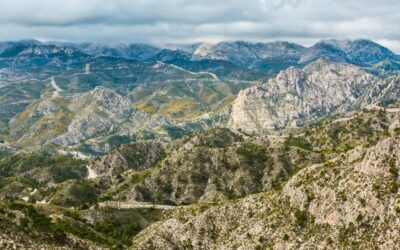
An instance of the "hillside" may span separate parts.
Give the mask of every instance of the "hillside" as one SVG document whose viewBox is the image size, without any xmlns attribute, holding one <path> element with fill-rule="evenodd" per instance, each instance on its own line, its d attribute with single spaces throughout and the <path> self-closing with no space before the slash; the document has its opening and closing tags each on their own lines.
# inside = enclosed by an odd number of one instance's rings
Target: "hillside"
<svg viewBox="0 0 400 250">
<path fill-rule="evenodd" d="M 0 43 L 0 249 L 320 249 L 397 249 L 400 244 L 399 231 L 400 104 L 399 56 L 382 46 L 369 40 L 323 40 L 309 47 L 286 42 L 257 43 L 240 41 L 168 45 L 164 48 L 146 44 L 125 44 L 105 45 L 86 43 L 41 42 L 33 40 Z"/>
<path fill-rule="evenodd" d="M 273 248 L 279 249 L 322 248 L 333 249 L 364 248 L 394 249 L 400 244 L 397 203 L 399 186 L 399 120 L 398 108 L 396 113 L 386 111 L 387 116 L 395 117 L 382 139 L 364 145 L 358 143 L 334 157 L 325 158 L 319 164 L 308 164 L 295 172 L 280 185 L 265 192 L 226 202 L 201 203 L 177 209 L 168 214 L 166 218 L 141 232 L 133 241 L 132 249 L 256 249 Z M 341 143 L 354 133 L 349 134 L 345 128 L 360 125 L 355 121 L 361 117 L 356 116 L 347 120 L 332 121 L 341 125 L 335 128 L 338 133 L 330 139 Z M 309 144 L 298 138 L 297 144 L 300 148 L 306 146 L 313 151 L 319 148 Z M 376 132 L 371 132 L 370 136 L 362 136 L 369 141 L 371 135 L 376 136 Z M 321 126 L 315 130 L 320 132 Z"/>
</svg>

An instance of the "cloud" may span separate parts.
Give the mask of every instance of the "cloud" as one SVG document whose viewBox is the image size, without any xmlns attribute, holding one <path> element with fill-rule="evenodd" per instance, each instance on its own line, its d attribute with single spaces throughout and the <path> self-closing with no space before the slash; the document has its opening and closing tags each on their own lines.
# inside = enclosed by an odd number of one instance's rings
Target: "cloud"
<svg viewBox="0 0 400 250">
<path fill-rule="evenodd" d="M 324 38 L 367 38 L 379 41 L 384 41 L 387 46 L 399 52 L 400 30 L 400 0 L 334 0 L 226 0 L 222 1 L 210 0 L 65 0 L 0 0 L 0 40 L 11 40 L 29 38 L 48 40 L 111 42 L 119 42 L 182 43 L 198 41 L 239 40 L 255 40 L 259 41 L 284 40 L 308 44 Z"/>
</svg>

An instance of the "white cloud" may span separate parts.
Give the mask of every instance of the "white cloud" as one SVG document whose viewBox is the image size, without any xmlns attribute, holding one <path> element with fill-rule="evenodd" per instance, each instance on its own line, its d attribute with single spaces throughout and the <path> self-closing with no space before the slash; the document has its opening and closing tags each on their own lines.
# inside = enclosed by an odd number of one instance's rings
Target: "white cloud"
<svg viewBox="0 0 400 250">
<path fill-rule="evenodd" d="M 378 41 L 384 41 L 387 46 L 399 52 L 400 30 L 400 1 L 396 0 L 283 0 L 227 0 L 221 1 L 211 0 L 55 0 L 0 0 L 0 40 L 12 40 L 26 38 L 50 40 L 112 42 L 151 42 L 155 43 L 232 40 L 287 40 L 307 44 L 323 38 L 366 38 Z"/>
<path fill-rule="evenodd" d="M 398 54 L 400 54 L 400 41 L 398 40 L 388 40 L 384 39 L 382 40 L 378 40 L 377 42 L 382 45 L 388 48 L 390 48 L 395 52 Z"/>
</svg>

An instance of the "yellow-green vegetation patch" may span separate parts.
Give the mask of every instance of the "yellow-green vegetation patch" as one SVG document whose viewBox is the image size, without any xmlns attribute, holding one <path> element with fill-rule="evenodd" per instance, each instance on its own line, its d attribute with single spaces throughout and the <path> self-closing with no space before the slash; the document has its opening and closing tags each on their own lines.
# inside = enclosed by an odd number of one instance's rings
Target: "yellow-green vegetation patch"
<svg viewBox="0 0 400 250">
<path fill-rule="evenodd" d="M 223 108 L 231 104 L 236 98 L 236 96 L 232 95 L 230 96 L 229 96 L 224 99 L 219 103 L 218 104 L 215 108 L 215 110 L 218 110 Z"/>
<path fill-rule="evenodd" d="M 157 112 L 156 108 L 152 106 L 150 102 L 146 101 L 145 102 L 141 102 L 136 105 L 136 107 L 137 109 L 147 113 L 153 114 Z"/>
<path fill-rule="evenodd" d="M 206 89 L 201 92 L 201 97 L 200 95 L 201 100 L 208 104 L 209 104 L 213 103 L 217 101 L 219 96 L 218 93 L 212 91 L 208 89 Z"/>
<path fill-rule="evenodd" d="M 195 117 L 201 114 L 201 110 L 199 110 L 199 104 L 194 101 L 195 100 L 187 99 L 176 99 L 178 100 L 174 100 L 169 103 L 164 105 L 161 109 L 161 113 L 167 116 L 178 119 L 191 118 Z"/>
</svg>

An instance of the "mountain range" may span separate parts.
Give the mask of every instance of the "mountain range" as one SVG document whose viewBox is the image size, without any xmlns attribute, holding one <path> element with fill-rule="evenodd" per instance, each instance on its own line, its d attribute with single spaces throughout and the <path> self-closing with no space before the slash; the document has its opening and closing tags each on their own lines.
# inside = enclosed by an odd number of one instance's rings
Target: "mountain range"
<svg viewBox="0 0 400 250">
<path fill-rule="evenodd" d="M 110 46 L 85 43 L 79 44 L 25 40 L 17 42 L 0 42 L 0 105 L 2 138 L 21 147 L 28 145 L 33 148 L 44 147 L 74 147 L 80 151 L 87 148 L 89 153 L 100 153 L 120 142 L 150 137 L 169 139 L 211 127 L 228 127 L 250 132 L 255 132 L 273 128 L 302 125 L 306 121 L 335 113 L 344 113 L 375 102 L 389 102 L 397 98 L 398 68 L 400 57 L 381 45 L 367 40 L 323 40 L 308 48 L 288 42 L 257 43 L 243 42 L 223 42 L 216 44 L 170 45 L 165 48 L 140 44 Z M 280 109 L 288 107 L 282 104 L 287 101 L 294 106 L 289 113 L 283 114 Z M 318 95 L 328 90 L 335 92 Z M 338 85 L 332 89 L 331 81 Z M 87 126 L 93 126 L 90 133 Z"/>
<path fill-rule="evenodd" d="M 20 249 L 29 246 L 33 249 L 345 249 L 397 249 L 400 244 L 399 205 L 400 137 L 400 56 L 371 40 L 323 40 L 309 47 L 282 41 L 266 43 L 245 41 L 156 46 L 145 44 L 125 44 L 105 45 L 89 43 L 42 42 L 34 40 L 0 42 L 0 232 L 0 249 Z"/>
</svg>

